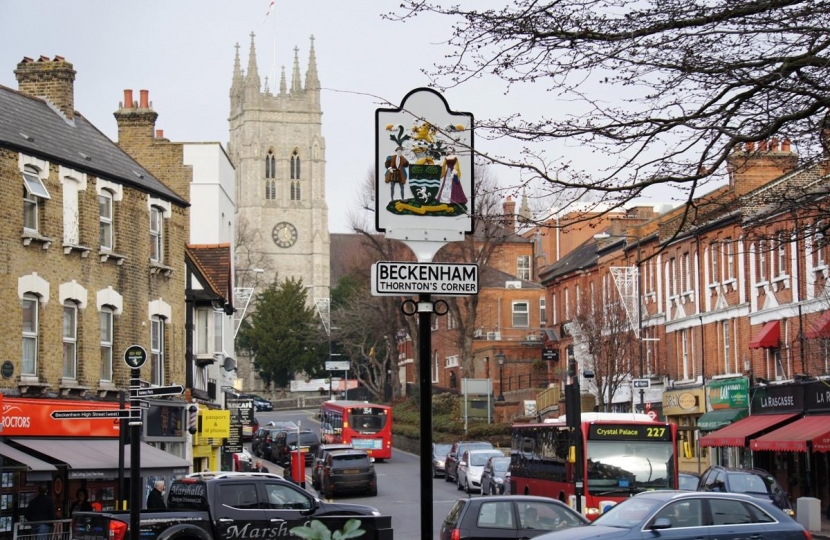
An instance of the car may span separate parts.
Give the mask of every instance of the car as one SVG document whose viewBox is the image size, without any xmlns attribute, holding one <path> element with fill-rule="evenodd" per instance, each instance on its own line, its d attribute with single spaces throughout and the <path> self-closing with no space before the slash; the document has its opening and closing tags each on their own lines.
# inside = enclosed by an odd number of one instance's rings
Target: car
<svg viewBox="0 0 830 540">
<path fill-rule="evenodd" d="M 458 499 L 453 505 L 440 526 L 439 540 L 485 539 L 518 539 L 537 537 L 549 531 L 579 528 L 588 525 L 589 521 L 584 517 L 560 501 L 541 496 L 517 496 L 516 495 Z"/>
<path fill-rule="evenodd" d="M 318 436 L 310 430 L 293 431 L 280 431 L 272 442 L 271 447 L 271 456 L 270 461 L 277 464 L 286 465 L 290 463 L 290 453 L 297 449 L 299 440 L 299 446 L 306 448 L 305 457 L 305 464 L 311 464 L 320 444 Z"/>
<path fill-rule="evenodd" d="M 504 452 L 494 449 L 481 449 L 479 450 L 469 450 L 465 451 L 457 467 L 457 488 L 464 491 L 469 494 L 475 491 L 480 491 L 481 485 L 481 475 L 486 464 L 489 458 L 494 457 L 504 457 Z"/>
<path fill-rule="evenodd" d="M 433 443 L 432 448 L 432 473 L 433 479 L 445 475 L 445 457 L 452 447 L 452 444 Z"/>
<path fill-rule="evenodd" d="M 250 399 L 253 401 L 254 409 L 257 411 L 273 411 L 273 406 L 270 400 L 267 399 L 255 394 L 243 394 L 239 397 L 246 399 Z"/>
<path fill-rule="evenodd" d="M 320 485 L 324 497 L 331 499 L 336 493 L 351 492 L 362 492 L 372 496 L 377 496 L 377 476 L 371 458 L 365 450 L 351 449 L 331 451 L 327 453 L 321 474 Z"/>
<path fill-rule="evenodd" d="M 328 451 L 351 449 L 354 447 L 349 443 L 338 443 L 336 444 L 320 444 L 313 460 L 311 476 L 313 487 L 318 490 L 320 489 L 320 482 L 321 474 Z"/>
<path fill-rule="evenodd" d="M 763 469 L 755 468 L 733 468 L 721 466 L 710 466 L 701 476 L 697 488 L 700 491 L 735 493 L 742 493 L 769 500 L 790 515 L 795 515 L 788 495 L 772 475 Z"/>
<path fill-rule="evenodd" d="M 253 467 L 253 459 L 251 455 L 247 449 L 243 448 L 242 452 L 234 453 L 233 456 L 233 470 L 236 471 L 246 472 L 251 470 Z"/>
<path fill-rule="evenodd" d="M 296 425 L 294 428 L 278 427 L 266 427 L 268 426 L 259 428 L 252 439 L 251 450 L 254 455 L 268 459 L 270 459 L 272 452 L 272 447 L 273 441 L 278 433 L 285 431 L 296 430 Z"/>
<path fill-rule="evenodd" d="M 256 417 L 254 417 L 252 423 L 242 425 L 242 437 L 243 441 L 248 441 L 252 440 L 254 434 L 259 428 L 259 423 Z"/>
<path fill-rule="evenodd" d="M 658 538 L 675 540 L 720 539 L 737 539 L 742 538 L 788 540 L 805 540 L 811 537 L 801 525 L 768 500 L 735 493 L 663 490 L 656 490 L 640 493 L 613 506 L 589 525 L 567 531 L 549 533 L 538 537 L 539 540 L 576 540 L 637 539 Z"/>
<path fill-rule="evenodd" d="M 510 485 L 504 480 L 508 471 L 511 459 L 505 456 L 503 457 L 493 457 L 489 458 L 481 474 L 481 491 L 482 495 L 500 495 L 505 494 L 505 487 Z"/>
<path fill-rule="evenodd" d="M 694 473 L 681 472 L 678 474 L 679 478 L 679 489 L 683 490 L 696 491 L 697 489 L 700 478 L 698 475 Z"/>
<path fill-rule="evenodd" d="M 458 441 L 452 446 L 445 459 L 445 474 L 444 478 L 446 482 L 457 482 L 457 472 L 458 462 L 463 455 L 464 451 L 472 449 L 493 449 L 492 443 L 484 441 Z"/>
</svg>

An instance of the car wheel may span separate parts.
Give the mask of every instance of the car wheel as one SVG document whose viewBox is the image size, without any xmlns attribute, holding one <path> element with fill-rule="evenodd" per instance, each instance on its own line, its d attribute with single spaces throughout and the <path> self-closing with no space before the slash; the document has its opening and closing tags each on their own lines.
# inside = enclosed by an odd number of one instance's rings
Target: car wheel
<svg viewBox="0 0 830 540">
<path fill-rule="evenodd" d="M 371 496 L 377 496 L 378 492 L 377 490 L 377 486 L 375 486 L 370 489 L 369 494 Z"/>
<path fill-rule="evenodd" d="M 323 488 L 323 492 L 324 498 L 329 499 L 333 499 L 334 497 L 334 490 L 329 487 L 324 486 Z"/>
</svg>

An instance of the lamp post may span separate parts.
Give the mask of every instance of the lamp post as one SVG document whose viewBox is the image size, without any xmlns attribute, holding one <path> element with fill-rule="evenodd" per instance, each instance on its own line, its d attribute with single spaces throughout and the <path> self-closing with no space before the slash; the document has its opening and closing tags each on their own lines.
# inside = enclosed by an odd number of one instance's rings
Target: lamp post
<svg viewBox="0 0 830 540">
<path fill-rule="evenodd" d="M 641 246 L 640 237 L 633 235 L 613 235 L 606 233 L 599 233 L 593 236 L 598 240 L 612 238 L 620 238 L 626 240 L 626 245 L 628 245 L 628 239 L 632 238 L 636 240 L 637 254 L 636 266 L 637 272 L 636 289 L 637 329 L 639 356 L 639 373 L 640 377 L 644 377 L 644 358 L 642 328 L 642 298 L 641 294 L 642 288 L 642 279 L 640 266 L 642 261 L 641 252 Z M 640 402 L 640 412 L 645 412 L 644 389 L 640 388 L 639 392 Z"/>
<path fill-rule="evenodd" d="M 499 396 L 497 397 L 497 401 L 503 401 L 505 400 L 503 392 L 503 367 L 505 360 L 505 354 L 501 351 L 495 355 L 495 357 L 499 366 L 499 383 L 500 381 L 499 390 Z"/>
</svg>

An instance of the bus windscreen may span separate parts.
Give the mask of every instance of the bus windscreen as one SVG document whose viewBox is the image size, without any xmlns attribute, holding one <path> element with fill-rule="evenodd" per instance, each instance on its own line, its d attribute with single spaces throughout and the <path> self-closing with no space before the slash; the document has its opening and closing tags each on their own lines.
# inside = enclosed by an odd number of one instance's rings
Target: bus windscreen
<svg viewBox="0 0 830 540">
<path fill-rule="evenodd" d="M 380 408 L 362 407 L 364 408 L 352 408 L 350 414 L 350 427 L 359 433 L 368 434 L 376 433 L 382 430 L 386 425 L 388 417 L 384 410 Z"/>
</svg>

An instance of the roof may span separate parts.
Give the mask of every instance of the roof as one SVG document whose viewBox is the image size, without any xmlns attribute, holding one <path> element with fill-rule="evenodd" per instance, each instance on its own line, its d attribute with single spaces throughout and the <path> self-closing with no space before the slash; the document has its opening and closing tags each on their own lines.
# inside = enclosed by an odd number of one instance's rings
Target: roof
<svg viewBox="0 0 830 540">
<path fill-rule="evenodd" d="M 202 245 L 187 244 L 186 251 L 190 255 L 200 272 L 207 281 L 212 291 L 232 304 L 232 292 L 231 249 L 230 243 Z"/>
<path fill-rule="evenodd" d="M 505 281 L 521 281 L 521 289 L 543 289 L 542 285 L 536 282 L 519 279 L 515 276 L 488 266 L 486 266 L 481 269 L 479 281 L 480 288 L 506 288 Z"/>
<path fill-rule="evenodd" d="M 540 270 L 539 276 L 543 283 L 582 269 L 596 266 L 598 261 L 597 246 L 597 240 L 591 237 L 577 247 L 572 251 L 553 264 Z"/>
<path fill-rule="evenodd" d="M 68 120 L 51 107 L 45 99 L 29 96 L 0 84 L 0 145 L 12 148 L 18 151 L 67 166 L 92 175 L 121 183 L 170 201 L 183 207 L 190 204 L 138 163 L 82 116 L 76 112 L 73 120 Z"/>
</svg>

